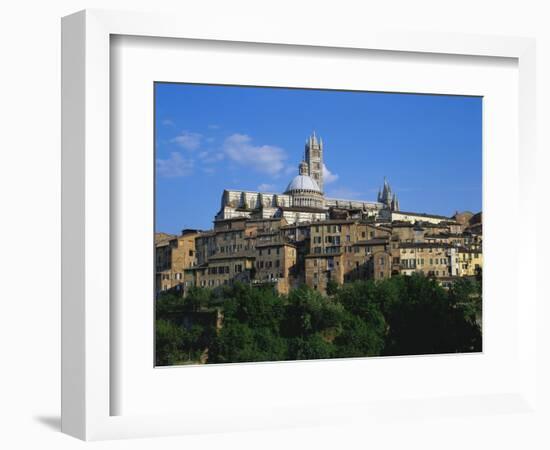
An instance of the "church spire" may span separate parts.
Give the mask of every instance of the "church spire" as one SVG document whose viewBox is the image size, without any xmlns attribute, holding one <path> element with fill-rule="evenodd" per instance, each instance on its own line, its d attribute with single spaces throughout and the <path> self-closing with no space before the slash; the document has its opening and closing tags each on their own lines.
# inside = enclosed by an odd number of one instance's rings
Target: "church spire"
<svg viewBox="0 0 550 450">
<path fill-rule="evenodd" d="M 384 180 L 382 188 L 378 192 L 378 202 L 384 204 L 388 208 L 398 210 L 399 206 L 398 200 L 396 194 L 392 193 L 392 190 L 386 176 L 384 176 Z"/>
<path fill-rule="evenodd" d="M 305 150 L 305 162 L 307 163 L 308 173 L 316 182 L 323 193 L 323 144 L 321 139 L 318 140 L 317 134 L 314 130 L 306 143 Z"/>
</svg>

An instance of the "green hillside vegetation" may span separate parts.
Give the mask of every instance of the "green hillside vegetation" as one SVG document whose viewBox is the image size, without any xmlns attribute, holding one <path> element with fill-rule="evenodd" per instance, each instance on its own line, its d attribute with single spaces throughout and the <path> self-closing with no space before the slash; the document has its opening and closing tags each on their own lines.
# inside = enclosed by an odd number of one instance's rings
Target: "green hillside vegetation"
<svg viewBox="0 0 550 450">
<path fill-rule="evenodd" d="M 443 289 L 432 279 L 419 275 L 394 277 L 381 281 L 359 281 L 339 286 L 329 286 L 329 296 L 324 296 L 305 286 L 292 291 L 288 296 L 280 296 L 271 288 L 237 284 L 216 290 L 193 288 L 185 298 L 169 293 L 161 295 L 156 304 L 156 365 L 171 365 L 204 362 L 209 363 L 225 363 L 403 355 L 433 354 L 481 351 L 481 330 L 478 324 L 481 313 L 481 281 L 460 280 L 449 290 Z M 217 327 L 215 318 L 218 310 L 223 317 L 221 327 Z M 198 320 L 202 316 L 208 320 Z"/>
</svg>

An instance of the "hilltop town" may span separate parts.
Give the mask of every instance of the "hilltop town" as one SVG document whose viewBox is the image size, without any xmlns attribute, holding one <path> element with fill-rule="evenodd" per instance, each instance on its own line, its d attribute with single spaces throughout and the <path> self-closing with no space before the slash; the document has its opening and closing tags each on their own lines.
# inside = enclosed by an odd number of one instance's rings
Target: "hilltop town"
<svg viewBox="0 0 550 450">
<path fill-rule="evenodd" d="M 156 260 L 156 293 L 171 291 L 184 295 L 193 287 L 214 288 L 239 282 L 252 285 L 272 285 L 279 294 L 285 294 L 304 284 L 324 295 L 331 285 L 340 285 L 357 280 L 378 280 L 400 275 L 424 274 L 448 289 L 459 278 L 480 276 L 483 264 L 482 245 L 482 213 L 458 212 L 449 217 L 421 212 L 402 212 L 397 194 L 393 192 L 389 182 L 385 179 L 375 202 L 329 198 L 324 195 L 323 168 L 324 142 L 314 134 L 306 140 L 303 159 L 298 166 L 298 172 L 282 194 L 233 190 L 224 190 L 220 208 L 215 216 L 213 230 L 184 229 L 178 236 L 159 232 L 155 234 Z"/>
</svg>

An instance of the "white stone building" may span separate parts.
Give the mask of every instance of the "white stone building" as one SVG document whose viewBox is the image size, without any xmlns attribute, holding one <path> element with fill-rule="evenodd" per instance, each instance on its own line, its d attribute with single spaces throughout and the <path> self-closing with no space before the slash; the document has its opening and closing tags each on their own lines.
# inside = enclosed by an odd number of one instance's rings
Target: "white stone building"
<svg viewBox="0 0 550 450">
<path fill-rule="evenodd" d="M 262 219 L 284 217 L 289 224 L 304 222 L 315 222 L 329 219 L 331 210 L 341 210 L 348 214 L 363 218 L 382 218 L 386 220 L 391 220 L 391 213 L 398 209 L 397 195 L 391 193 L 391 189 L 385 179 L 383 192 L 379 193 L 378 201 L 365 201 L 341 199 L 332 199 L 324 197 L 323 162 L 323 143 L 314 132 L 306 141 L 303 161 L 299 165 L 299 172 L 289 183 L 284 193 L 280 194 L 237 190 L 224 190 L 220 210 L 215 217 L 216 221 L 240 217 L 255 219 Z"/>
</svg>

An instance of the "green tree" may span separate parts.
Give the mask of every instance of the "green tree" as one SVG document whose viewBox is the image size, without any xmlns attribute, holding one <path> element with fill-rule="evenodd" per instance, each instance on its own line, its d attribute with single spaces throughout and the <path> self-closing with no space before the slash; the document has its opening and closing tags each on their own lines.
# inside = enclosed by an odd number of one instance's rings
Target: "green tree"
<svg viewBox="0 0 550 450">
<path fill-rule="evenodd" d="M 293 360 L 325 359 L 333 357 L 334 353 L 334 346 L 323 338 L 319 333 L 315 333 L 308 336 L 290 338 L 288 342 L 288 359 Z"/>
<path fill-rule="evenodd" d="M 334 339 L 335 353 L 335 357 L 353 357 L 376 356 L 380 355 L 385 343 L 385 323 L 382 319 L 378 324 L 370 323 L 360 317 L 347 313 L 342 323 L 342 330 L 338 336 Z"/>
<path fill-rule="evenodd" d="M 328 296 L 333 296 L 338 293 L 339 287 L 338 283 L 335 281 L 331 279 L 330 279 L 327 283 L 326 291 Z"/>
<path fill-rule="evenodd" d="M 155 345 L 156 365 L 162 366 L 167 365 L 172 365 L 176 364 L 184 358 L 183 341 L 183 329 L 171 322 L 162 319 L 155 322 Z"/>
<path fill-rule="evenodd" d="M 342 304 L 346 311 L 342 321 L 342 331 L 336 338 L 334 342 L 337 347 L 337 353 L 339 357 L 375 356 L 380 354 L 384 346 L 387 329 L 387 324 L 381 308 L 383 300 L 380 296 L 380 290 L 388 290 L 385 284 L 375 282 L 371 281 L 359 281 L 343 286 L 339 291 L 335 299 Z"/>
<path fill-rule="evenodd" d="M 479 327 L 472 321 L 469 313 L 459 305 L 459 297 L 463 302 L 467 291 L 459 290 L 449 292 L 444 289 L 434 280 L 419 274 L 415 274 L 411 276 L 391 278 L 395 282 L 399 294 L 383 307 L 389 330 L 383 354 L 388 355 L 406 355 L 481 351 L 481 333 Z"/>
<path fill-rule="evenodd" d="M 294 290 L 289 294 L 285 311 L 285 316 L 282 325 L 282 332 L 285 337 L 304 337 L 315 333 L 319 333 L 339 327 L 343 310 L 342 306 L 338 303 L 305 286 L 303 286 L 298 289 Z"/>
</svg>

